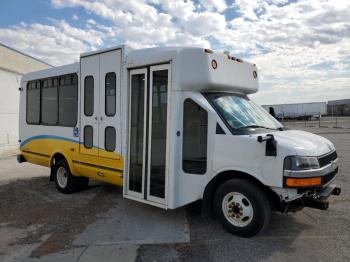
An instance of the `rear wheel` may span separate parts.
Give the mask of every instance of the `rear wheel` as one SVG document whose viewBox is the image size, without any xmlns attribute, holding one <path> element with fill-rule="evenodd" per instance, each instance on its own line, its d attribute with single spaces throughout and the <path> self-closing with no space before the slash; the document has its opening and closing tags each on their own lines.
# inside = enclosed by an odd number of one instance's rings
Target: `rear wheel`
<svg viewBox="0 0 350 262">
<path fill-rule="evenodd" d="M 68 194 L 72 193 L 78 190 L 79 188 L 79 177 L 76 177 L 71 174 L 69 167 L 66 161 L 64 160 L 60 160 L 54 165 L 53 170 L 54 182 L 55 180 L 56 187 L 61 193 Z"/>
<path fill-rule="evenodd" d="M 256 185 L 248 181 L 241 179 L 233 179 L 227 181 L 220 185 L 216 192 L 214 202 L 215 210 L 223 226 L 230 232 L 242 237 L 251 237 L 255 235 L 265 228 L 269 222 L 270 218 L 271 210 L 268 199 L 263 191 Z"/>
</svg>

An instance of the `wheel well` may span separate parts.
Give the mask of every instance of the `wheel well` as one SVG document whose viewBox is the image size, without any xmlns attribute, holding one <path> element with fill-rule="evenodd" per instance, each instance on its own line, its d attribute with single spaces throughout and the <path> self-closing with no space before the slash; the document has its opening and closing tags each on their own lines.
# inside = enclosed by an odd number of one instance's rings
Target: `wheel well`
<svg viewBox="0 0 350 262">
<path fill-rule="evenodd" d="M 65 156 L 63 154 L 59 153 L 55 153 L 51 160 L 50 166 L 53 167 L 54 164 L 61 160 L 66 160 Z"/>
<path fill-rule="evenodd" d="M 266 195 L 271 203 L 275 203 L 279 198 L 275 192 L 274 192 L 268 187 L 263 184 L 256 178 L 246 173 L 238 171 L 223 171 L 215 176 L 207 185 L 205 189 L 203 194 L 202 205 L 202 216 L 207 217 L 211 214 L 213 203 L 214 198 L 217 188 L 226 181 L 228 180 L 237 178 L 246 180 L 254 184 L 263 190 Z"/>
<path fill-rule="evenodd" d="M 54 180 L 53 173 L 53 167 L 55 164 L 56 163 L 60 161 L 61 160 L 66 160 L 65 156 L 63 154 L 59 153 L 55 153 L 52 158 L 50 164 L 51 171 L 50 174 L 50 181 L 53 181 Z"/>
</svg>

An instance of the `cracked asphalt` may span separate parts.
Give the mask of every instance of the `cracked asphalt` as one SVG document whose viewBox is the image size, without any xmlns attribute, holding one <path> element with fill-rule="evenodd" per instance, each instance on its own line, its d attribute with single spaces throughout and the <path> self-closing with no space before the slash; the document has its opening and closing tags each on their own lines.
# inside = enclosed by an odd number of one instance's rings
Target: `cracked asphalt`
<svg viewBox="0 0 350 262">
<path fill-rule="evenodd" d="M 342 193 L 339 197 L 331 196 L 330 201 L 330 209 L 323 211 L 306 208 L 299 212 L 292 214 L 273 213 L 270 225 L 265 231 L 253 238 L 244 239 L 228 234 L 214 218 L 203 219 L 200 215 L 200 203 L 196 202 L 186 207 L 175 210 L 166 211 L 124 199 L 120 188 L 97 182 L 92 182 L 88 189 L 71 195 L 63 195 L 57 192 L 54 183 L 48 181 L 49 169 L 27 164 L 17 164 L 14 157 L 0 159 L 0 261 L 167 261 L 350 261 L 350 129 L 308 128 L 308 130 L 317 133 L 331 140 L 336 146 L 340 160 L 339 174 L 336 182 L 342 189 Z"/>
</svg>

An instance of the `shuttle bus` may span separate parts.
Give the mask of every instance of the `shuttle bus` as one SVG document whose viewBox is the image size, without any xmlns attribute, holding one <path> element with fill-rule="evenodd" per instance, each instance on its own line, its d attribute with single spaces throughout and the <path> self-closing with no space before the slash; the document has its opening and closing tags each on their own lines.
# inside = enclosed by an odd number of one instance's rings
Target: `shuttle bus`
<svg viewBox="0 0 350 262">
<path fill-rule="evenodd" d="M 249 99 L 248 95 L 258 91 L 258 75 L 256 66 L 229 55 L 217 54 L 208 49 L 185 47 L 164 47 L 135 50 L 123 45 L 117 47 L 81 54 L 79 63 L 57 67 L 28 74 L 23 77 L 20 89 L 20 118 L 19 122 L 20 150 L 18 162 L 28 162 L 51 168 L 50 178 L 61 193 L 72 193 L 88 186 L 89 179 L 98 180 L 123 187 L 123 197 L 165 209 L 174 209 L 202 199 L 202 215 L 207 216 L 214 212 L 227 230 L 232 233 L 244 237 L 254 236 L 268 224 L 272 210 L 284 212 L 295 211 L 305 207 L 328 209 L 327 197 L 340 194 L 340 190 L 334 183 L 338 168 L 338 157 L 333 144 L 325 138 L 306 132 L 287 129 L 262 108 Z"/>
</svg>

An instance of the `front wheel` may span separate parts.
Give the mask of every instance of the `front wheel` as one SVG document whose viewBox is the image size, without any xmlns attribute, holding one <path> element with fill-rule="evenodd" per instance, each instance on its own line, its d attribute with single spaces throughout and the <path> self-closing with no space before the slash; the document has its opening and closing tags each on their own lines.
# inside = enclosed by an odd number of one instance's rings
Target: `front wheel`
<svg viewBox="0 0 350 262">
<path fill-rule="evenodd" d="M 265 228 L 269 222 L 271 213 L 269 202 L 264 192 L 256 185 L 248 181 L 241 179 L 233 179 L 225 182 L 217 189 L 214 200 L 215 211 L 224 227 L 230 232 L 242 237 L 251 237 L 255 235 Z"/>
</svg>

